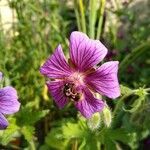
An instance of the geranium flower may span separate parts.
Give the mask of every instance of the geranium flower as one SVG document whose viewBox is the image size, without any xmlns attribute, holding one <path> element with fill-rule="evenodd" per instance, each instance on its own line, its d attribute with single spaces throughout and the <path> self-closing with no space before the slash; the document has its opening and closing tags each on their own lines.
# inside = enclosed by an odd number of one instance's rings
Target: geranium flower
<svg viewBox="0 0 150 150">
<path fill-rule="evenodd" d="M 8 126 L 8 122 L 4 116 L 5 115 L 12 114 L 18 111 L 20 107 L 20 103 L 18 101 L 17 93 L 15 89 L 14 88 L 10 86 L 6 86 L 6 87 L 0 89 L 0 129 L 4 129 Z M 0 81 L 2 78 L 2 74 L 0 71 Z"/>
<path fill-rule="evenodd" d="M 61 45 L 58 46 L 53 54 L 47 60 L 44 64 L 40 69 L 41 74 L 45 75 L 47 77 L 51 79 L 47 83 L 48 89 L 55 101 L 59 108 L 63 108 L 69 101 L 72 101 L 77 109 L 79 110 L 84 117 L 89 118 L 91 117 L 93 113 L 98 112 L 102 110 L 105 104 L 102 100 L 100 100 L 95 97 L 95 93 L 100 93 L 98 94 L 104 95 L 110 98 L 115 98 L 119 96 L 120 92 L 118 80 L 117 76 L 118 68 L 118 61 L 112 61 L 102 64 L 100 67 L 96 65 L 105 57 L 107 53 L 107 49 L 100 41 L 96 40 L 89 39 L 86 34 L 76 31 L 71 33 L 70 40 L 70 58 L 68 64 L 63 53 Z"/>
</svg>

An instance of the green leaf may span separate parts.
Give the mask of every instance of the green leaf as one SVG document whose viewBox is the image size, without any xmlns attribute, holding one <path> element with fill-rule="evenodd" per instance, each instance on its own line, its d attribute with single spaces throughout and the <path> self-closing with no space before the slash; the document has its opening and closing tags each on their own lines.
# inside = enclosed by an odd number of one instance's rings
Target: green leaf
<svg viewBox="0 0 150 150">
<path fill-rule="evenodd" d="M 78 149 L 79 150 L 84 150 L 87 143 L 86 144 L 86 139 L 84 138 L 81 143 Z"/>
<path fill-rule="evenodd" d="M 7 145 L 12 139 L 16 137 L 17 133 L 17 132 L 19 128 L 16 124 L 16 120 L 13 118 L 12 117 L 9 121 L 9 125 L 6 130 L 0 131 L 0 143 L 4 145 Z"/>
<path fill-rule="evenodd" d="M 30 142 L 32 139 L 33 141 L 34 130 L 36 129 L 32 126 L 24 126 L 21 130 L 22 133 L 27 141 Z"/>
<path fill-rule="evenodd" d="M 109 138 L 108 137 L 105 141 L 105 150 L 117 150 L 117 148 L 115 142 Z"/>
<path fill-rule="evenodd" d="M 94 149 L 95 150 L 99 150 L 100 148 L 100 144 L 98 142 L 97 138 L 94 136 L 90 135 L 87 140 L 85 147 L 86 150 L 93 150 Z"/>
<path fill-rule="evenodd" d="M 45 145 L 40 146 L 39 150 L 49 150 L 49 146 L 48 146 L 44 144 Z"/>
<path fill-rule="evenodd" d="M 114 129 L 116 130 L 112 129 L 111 129 L 106 132 L 106 136 L 107 136 L 113 141 L 119 141 L 125 143 L 123 144 L 128 144 L 128 142 L 130 142 L 132 138 L 132 136 L 130 136 L 130 135 L 125 129 L 119 128 L 121 129 Z"/>
<path fill-rule="evenodd" d="M 132 141 L 134 133 L 129 133 L 124 129 L 123 128 L 117 129 L 112 129 L 108 128 L 110 129 L 105 129 L 101 134 L 103 135 L 101 135 L 104 139 L 103 143 L 105 146 L 106 150 L 111 150 L 109 149 L 113 150 L 117 150 L 118 145 L 117 144 L 118 141 L 130 146 L 130 144 Z"/>
<path fill-rule="evenodd" d="M 83 130 L 79 124 L 75 123 L 68 122 L 67 124 L 66 122 L 66 124 L 62 126 L 62 132 L 64 137 L 68 139 L 73 138 L 83 138 L 88 135 L 85 133 L 88 133 L 84 130 Z"/>
<path fill-rule="evenodd" d="M 91 134 L 88 134 L 90 135 L 82 140 L 80 145 L 78 149 L 81 150 L 99 150 L 101 145 L 100 146 L 101 142 L 102 141 L 98 141 L 97 137 Z"/>
<path fill-rule="evenodd" d="M 61 128 L 53 128 L 49 134 L 47 136 L 45 140 L 45 142 L 48 146 L 59 150 L 61 146 L 61 150 L 65 150 L 66 146 L 67 147 L 69 139 L 65 139 L 63 136 Z"/>
<path fill-rule="evenodd" d="M 74 141 L 74 139 L 78 140 L 79 144 L 83 139 L 87 140 L 88 136 L 88 132 L 87 132 L 86 128 L 83 128 L 80 123 L 78 123 L 68 120 L 63 120 L 61 124 L 60 123 L 60 127 L 55 128 L 54 127 L 51 131 L 47 136 L 45 140 L 45 143 L 51 147 L 53 148 L 60 149 L 60 146 L 62 150 L 64 149 L 65 150 L 71 146 L 71 145 Z M 84 146 L 84 143 L 83 144 Z"/>
<path fill-rule="evenodd" d="M 47 114 L 48 114 L 49 110 L 40 110 L 32 111 L 31 109 L 24 107 L 24 109 L 23 107 L 17 115 L 17 120 L 19 120 L 18 123 L 20 126 L 29 125 L 33 125 Z"/>
</svg>

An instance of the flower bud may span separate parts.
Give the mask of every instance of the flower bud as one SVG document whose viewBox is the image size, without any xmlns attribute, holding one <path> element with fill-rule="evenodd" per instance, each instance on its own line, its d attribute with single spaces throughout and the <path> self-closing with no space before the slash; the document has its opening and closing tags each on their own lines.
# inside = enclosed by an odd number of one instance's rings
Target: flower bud
<svg viewBox="0 0 150 150">
<path fill-rule="evenodd" d="M 88 126 L 92 131 L 98 129 L 100 127 L 101 117 L 99 112 L 98 112 L 94 114 L 93 115 L 90 119 L 87 120 L 87 124 Z"/>
<path fill-rule="evenodd" d="M 104 124 L 108 127 L 110 127 L 112 121 L 112 117 L 110 108 L 106 105 L 103 110 L 103 112 L 102 110 Z"/>
</svg>

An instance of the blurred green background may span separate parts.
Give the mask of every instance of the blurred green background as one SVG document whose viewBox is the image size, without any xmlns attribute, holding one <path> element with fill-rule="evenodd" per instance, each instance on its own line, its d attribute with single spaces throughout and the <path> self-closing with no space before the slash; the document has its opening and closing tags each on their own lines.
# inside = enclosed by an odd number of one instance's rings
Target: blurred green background
<svg viewBox="0 0 150 150">
<path fill-rule="evenodd" d="M 150 0 L 57 0 L 0 0 L 0 70 L 4 75 L 3 86 L 8 85 L 12 85 L 17 89 L 21 106 L 20 111 L 14 115 L 7 117 L 11 125 L 4 131 L 0 131 L 0 149 L 18 149 L 33 150 L 37 149 L 44 150 L 56 149 L 61 150 L 69 149 L 74 150 L 97 150 L 102 149 L 111 150 L 150 149 L 150 121 L 149 117 L 150 113 L 150 104 L 148 95 L 150 82 L 150 15 Z M 60 110 L 56 107 L 47 91 L 44 77 L 40 75 L 39 70 L 41 65 L 54 50 L 59 43 L 61 43 L 65 54 L 68 55 L 68 46 L 70 33 L 75 30 L 83 31 L 90 37 L 94 39 L 98 39 L 108 48 L 109 52 L 104 61 L 115 60 L 120 61 L 119 74 L 119 79 L 121 84 L 122 97 L 114 101 L 108 100 L 108 104 L 113 117 L 112 125 L 108 128 L 101 121 L 98 129 L 93 131 L 87 124 L 87 121 L 79 115 L 77 115 L 77 111 L 71 104 Z"/>
</svg>

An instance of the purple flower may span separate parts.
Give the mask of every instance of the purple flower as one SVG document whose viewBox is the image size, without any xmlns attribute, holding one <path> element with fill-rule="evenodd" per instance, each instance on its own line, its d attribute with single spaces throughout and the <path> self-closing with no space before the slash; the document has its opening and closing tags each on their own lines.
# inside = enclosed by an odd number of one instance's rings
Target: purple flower
<svg viewBox="0 0 150 150">
<path fill-rule="evenodd" d="M 20 107 L 20 104 L 17 99 L 18 99 L 16 90 L 12 87 L 10 86 L 6 86 L 8 87 L 1 88 L 0 91 L 0 129 L 4 129 L 8 126 L 8 122 L 4 116 L 5 115 L 12 114 L 18 111 Z M 0 71 L 0 81 L 2 78 L 2 74 Z"/>
<path fill-rule="evenodd" d="M 118 80 L 117 76 L 118 68 L 118 61 L 112 61 L 105 63 L 99 67 L 96 66 L 99 62 L 103 60 L 107 53 L 107 48 L 99 41 L 90 39 L 83 33 L 75 31 L 71 33 L 70 40 L 70 58 L 67 64 L 66 60 L 62 50 L 61 45 L 58 46 L 52 56 L 51 55 L 40 69 L 41 73 L 51 79 L 47 83 L 48 88 L 55 101 L 59 108 L 63 108 L 69 101 L 69 100 L 73 102 L 75 106 L 81 113 L 84 117 L 89 118 L 91 117 L 93 113 L 98 112 L 102 110 L 105 104 L 102 100 L 100 100 L 95 97 L 95 93 L 99 93 L 106 96 L 110 98 L 115 98 L 119 96 L 120 92 Z"/>
</svg>

